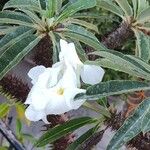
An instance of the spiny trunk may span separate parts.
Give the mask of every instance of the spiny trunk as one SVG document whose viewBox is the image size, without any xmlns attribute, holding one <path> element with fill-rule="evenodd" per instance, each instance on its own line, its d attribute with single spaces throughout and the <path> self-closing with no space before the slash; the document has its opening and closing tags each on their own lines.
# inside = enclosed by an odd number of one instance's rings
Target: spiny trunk
<svg viewBox="0 0 150 150">
<path fill-rule="evenodd" d="M 103 43 L 107 48 L 111 49 L 115 49 L 121 47 L 127 40 L 128 39 L 132 37 L 133 37 L 133 32 L 130 27 L 130 25 L 125 22 L 122 22 L 118 28 L 114 31 L 105 37 L 103 37 L 101 43 L 102 41 L 102 45 Z"/>
</svg>

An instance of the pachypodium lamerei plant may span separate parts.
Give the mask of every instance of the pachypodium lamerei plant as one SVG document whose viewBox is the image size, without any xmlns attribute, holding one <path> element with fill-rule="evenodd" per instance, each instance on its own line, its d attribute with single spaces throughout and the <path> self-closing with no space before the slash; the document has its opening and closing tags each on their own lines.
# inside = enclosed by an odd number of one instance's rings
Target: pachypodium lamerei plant
<svg viewBox="0 0 150 150">
<path fill-rule="evenodd" d="M 0 13 L 0 34 L 2 37 L 0 40 L 0 79 L 10 70 L 21 61 L 23 57 L 27 55 L 40 41 L 43 37 L 48 36 L 53 45 L 53 64 L 51 68 L 46 68 L 43 66 L 37 66 L 31 69 L 28 74 L 32 81 L 33 86 L 26 101 L 29 105 L 25 113 L 28 120 L 37 121 L 41 119 L 47 123 L 46 116 L 49 114 L 61 114 L 80 107 L 84 103 L 86 107 L 88 107 L 101 113 L 100 118 L 83 117 L 74 119 L 50 129 L 40 138 L 36 144 L 37 147 L 42 147 L 49 143 L 51 143 L 81 127 L 88 124 L 93 124 L 93 127 L 86 132 L 67 148 L 70 149 L 78 149 L 80 145 L 96 133 L 107 118 L 111 118 L 111 115 L 107 108 L 96 108 L 87 102 L 87 100 L 94 101 L 104 97 L 142 90 L 150 90 L 149 83 L 129 80 L 117 80 L 102 82 L 101 81 L 105 71 L 100 66 L 127 73 L 132 76 L 139 77 L 146 80 L 150 80 L 150 66 L 148 63 L 150 54 L 149 49 L 149 37 L 145 33 L 149 34 L 149 5 L 146 0 L 141 4 L 141 0 L 133 0 L 131 4 L 126 0 L 117 0 L 113 1 L 103 0 L 77 0 L 73 1 L 61 0 L 28 0 L 24 1 L 20 0 L 10 0 L 5 5 L 3 9 Z M 97 27 L 93 24 L 85 21 L 78 18 L 77 12 L 81 12 L 88 9 L 96 7 L 96 6 L 104 8 L 120 16 L 123 20 L 134 32 L 137 38 L 137 48 L 136 57 L 131 55 L 126 55 L 116 51 L 108 49 L 102 44 L 99 41 L 94 34 L 98 31 Z M 149 125 L 150 123 L 150 99 L 148 98 L 142 102 L 132 116 L 128 118 L 123 126 L 119 130 L 108 147 L 108 150 L 118 149 L 140 132 L 146 132 L 150 131 Z M 88 61 L 83 48 L 86 44 L 91 47 L 96 51 L 91 54 L 100 56 L 94 61 Z"/>
</svg>

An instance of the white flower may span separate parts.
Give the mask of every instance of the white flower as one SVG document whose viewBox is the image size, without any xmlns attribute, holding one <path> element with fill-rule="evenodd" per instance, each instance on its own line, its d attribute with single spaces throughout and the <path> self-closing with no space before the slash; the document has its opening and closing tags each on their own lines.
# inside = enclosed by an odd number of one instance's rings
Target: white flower
<svg viewBox="0 0 150 150">
<path fill-rule="evenodd" d="M 80 60 L 76 52 L 75 47 L 73 43 L 69 43 L 69 45 L 66 41 L 62 40 L 60 41 L 61 51 L 59 55 L 60 61 L 56 63 L 50 68 L 46 68 L 43 66 L 38 66 L 33 68 L 29 71 L 28 76 L 32 79 L 31 83 L 32 81 L 33 86 L 29 94 L 25 103 L 25 104 L 29 104 L 28 108 L 26 109 L 25 114 L 28 119 L 32 121 L 37 121 L 41 119 L 47 123 L 46 115 L 50 114 L 62 114 L 69 111 L 73 109 L 77 109 L 86 101 L 84 100 L 80 100 L 74 101 L 74 97 L 79 93 L 85 93 L 85 89 L 80 89 L 80 76 L 82 80 L 82 81 L 89 84 L 94 84 L 99 83 L 102 79 L 104 74 L 104 70 L 101 67 L 93 65 L 84 65 Z"/>
<path fill-rule="evenodd" d="M 28 119 L 32 121 L 37 121 L 41 119 L 47 123 L 46 120 L 46 116 L 49 114 L 62 114 L 69 111 L 73 109 L 77 109 L 86 101 L 84 100 L 74 101 L 74 96 L 79 93 L 83 93 L 86 91 L 85 90 L 77 88 L 77 80 L 76 75 L 72 67 L 72 66 L 67 63 L 63 64 L 65 63 L 58 62 L 51 68 L 46 68 L 42 66 L 38 66 L 31 69 L 28 74 L 29 76 L 32 80 L 33 86 L 31 90 L 25 103 L 25 104 L 29 104 L 29 107 L 26 109 L 25 114 Z"/>
<path fill-rule="evenodd" d="M 61 51 L 59 57 L 62 62 L 63 59 L 66 63 L 67 62 L 72 65 L 72 66 L 75 70 L 78 80 L 80 80 L 80 76 L 82 80 L 85 83 L 93 85 L 98 83 L 101 82 L 105 72 L 104 71 L 100 66 L 92 65 L 84 65 L 80 60 L 77 54 L 74 43 L 68 43 L 64 40 L 61 39 L 60 41 Z"/>
</svg>

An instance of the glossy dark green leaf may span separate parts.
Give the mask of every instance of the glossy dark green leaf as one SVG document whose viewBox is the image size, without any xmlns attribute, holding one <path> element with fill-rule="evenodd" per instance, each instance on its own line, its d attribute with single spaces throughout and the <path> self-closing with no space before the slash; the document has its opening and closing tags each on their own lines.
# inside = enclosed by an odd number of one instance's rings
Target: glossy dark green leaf
<svg viewBox="0 0 150 150">
<path fill-rule="evenodd" d="M 68 26 L 66 30 L 64 30 L 62 34 L 63 36 L 71 38 L 71 39 L 80 41 L 92 47 L 93 47 L 98 50 L 102 50 L 106 49 L 98 40 L 92 33 L 88 31 L 84 28 L 80 26 L 75 25 L 72 25 Z"/>
<path fill-rule="evenodd" d="M 2 11 L 4 12 L 0 12 L 0 22 L 6 24 L 10 24 L 15 25 L 13 24 L 26 26 L 33 27 L 33 23 L 32 19 L 28 16 L 20 12 L 8 11 Z"/>
<path fill-rule="evenodd" d="M 77 12 L 81 10 L 82 10 L 94 7 L 95 5 L 96 7 L 96 0 L 86 0 L 86 3 L 85 0 L 77 0 L 77 1 L 67 6 L 62 12 L 57 19 L 57 22 L 59 22 L 71 16 Z"/>
<path fill-rule="evenodd" d="M 10 0 L 5 4 L 4 9 L 13 8 L 27 8 L 31 10 L 31 11 L 35 10 L 33 11 L 40 12 L 41 11 L 39 5 L 38 0 L 24 0 L 26 1 L 20 0 Z"/>
<path fill-rule="evenodd" d="M 135 34 L 137 39 L 136 46 L 137 44 L 137 56 L 144 60 L 144 61 L 148 62 L 150 59 L 150 37 L 149 36 L 144 34 L 143 32 L 135 30 Z"/>
<path fill-rule="evenodd" d="M 120 147 L 126 143 L 137 135 L 143 130 L 143 126 L 141 125 L 146 125 L 149 118 L 150 121 L 150 114 L 147 119 L 144 119 L 146 114 L 150 112 L 150 100 L 149 98 L 145 100 L 144 100 L 134 112 L 133 115 L 132 115 L 126 120 L 122 126 L 113 137 L 110 142 L 107 148 L 107 150 L 111 150 L 120 149 Z M 144 120 L 144 124 L 143 122 Z"/>
<path fill-rule="evenodd" d="M 79 128 L 88 124 L 94 123 L 98 120 L 94 119 L 93 119 L 89 117 L 81 117 L 83 118 L 78 118 L 68 121 L 61 125 L 59 125 L 53 128 L 48 130 L 38 141 L 36 144 L 37 147 L 41 147 L 47 145 L 45 144 L 51 143 L 60 138 L 73 131 Z"/>
<path fill-rule="evenodd" d="M 110 1 L 100 0 L 96 0 L 98 1 L 97 4 L 98 7 L 105 9 L 117 15 L 122 18 L 123 18 L 124 14 L 124 13 L 121 8 L 114 3 Z"/>
<path fill-rule="evenodd" d="M 1 55 L 3 51 L 6 50 L 7 50 L 7 48 L 11 46 L 19 40 L 21 39 L 19 38 L 25 37 L 26 32 L 31 31 L 33 32 L 31 28 L 22 26 L 18 27 L 12 32 L 6 35 L 1 39 L 0 40 L 0 53 Z"/>
<path fill-rule="evenodd" d="M 145 133 L 150 131 L 150 97 L 148 102 L 145 102 L 145 106 L 146 104 L 149 105 L 149 109 L 145 110 L 144 115 L 142 122 L 142 124 L 141 128 L 144 135 Z"/>
<path fill-rule="evenodd" d="M 142 12 L 138 14 L 137 18 L 137 22 L 140 23 L 148 22 L 150 18 L 150 5 L 149 7 L 145 9 L 142 11 L 140 11 Z"/>
<path fill-rule="evenodd" d="M 97 26 L 91 23 L 87 22 L 86 21 L 77 19 L 70 18 L 64 22 L 68 21 L 69 23 L 79 25 L 85 27 L 87 29 L 95 31 L 97 34 L 99 32 Z"/>
<path fill-rule="evenodd" d="M 16 31 L 17 27 L 18 26 L 13 26 L 9 25 L 11 26 L 0 26 L 0 36 L 3 35 L 10 34 L 8 33 L 14 32 L 15 29 Z"/>
<path fill-rule="evenodd" d="M 127 17 L 128 16 L 132 16 L 133 15 L 133 11 L 132 8 L 129 3 L 128 0 L 115 0 L 125 13 Z"/>
<path fill-rule="evenodd" d="M 25 37 L 20 39 L 20 41 L 16 41 L 18 42 L 13 44 L 15 45 L 10 46 L 0 57 L 0 79 L 10 70 L 21 61 L 24 56 L 31 50 L 32 50 L 33 47 L 37 45 L 37 44 L 41 39 L 41 37 L 38 37 L 30 33 L 27 37 L 26 35 Z"/>
<path fill-rule="evenodd" d="M 99 128 L 94 127 L 90 129 L 82 135 L 76 140 L 71 144 L 68 146 L 66 150 L 79 150 L 79 149 L 83 143 L 91 137 L 98 129 Z"/>
<path fill-rule="evenodd" d="M 121 94 L 129 92 L 144 90 L 146 90 L 150 89 L 150 87 L 148 83 L 136 81 L 122 80 L 114 80 L 112 81 L 102 82 L 98 84 L 91 86 L 86 90 L 86 94 L 80 94 L 76 96 L 76 99 L 82 98 L 82 99 L 84 98 L 88 100 L 93 100 L 97 99 L 101 97 L 104 97 L 112 95 Z"/>
<path fill-rule="evenodd" d="M 119 52 L 111 50 L 100 50 L 102 51 L 98 51 L 91 53 L 94 55 L 95 55 L 103 57 L 103 58 L 97 60 L 92 62 L 86 62 L 92 64 L 96 64 L 104 67 L 113 69 L 115 70 L 124 72 L 130 74 L 130 75 L 140 77 L 144 79 L 150 80 L 150 66 L 149 64 L 134 56 L 129 55 L 125 55 Z M 94 47 L 95 49 L 97 48 L 95 47 Z"/>
</svg>

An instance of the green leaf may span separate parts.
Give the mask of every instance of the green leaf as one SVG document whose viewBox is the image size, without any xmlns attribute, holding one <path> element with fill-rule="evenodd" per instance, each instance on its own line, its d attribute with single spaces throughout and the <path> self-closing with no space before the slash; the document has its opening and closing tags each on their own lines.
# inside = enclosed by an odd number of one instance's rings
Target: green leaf
<svg viewBox="0 0 150 150">
<path fill-rule="evenodd" d="M 149 99 L 148 97 L 149 101 L 148 100 L 149 103 L 146 103 L 145 101 L 145 106 L 146 104 L 149 105 L 149 109 L 145 110 L 144 115 L 142 122 L 141 128 L 143 133 L 145 134 L 145 133 L 150 131 L 150 97 Z"/>
<path fill-rule="evenodd" d="M 56 15 L 60 12 L 62 5 L 62 0 L 47 0 L 47 4 L 46 2 L 47 6 L 46 9 L 47 7 L 46 13 L 48 18 L 50 18 L 54 16 L 55 13 Z"/>
<path fill-rule="evenodd" d="M 74 42 L 76 49 L 78 55 L 81 61 L 84 62 L 87 60 L 88 60 L 88 58 L 83 48 L 82 49 L 82 45 L 80 44 L 81 43 L 75 40 L 72 42 Z"/>
<path fill-rule="evenodd" d="M 6 103 L 2 103 L 1 105 L 0 103 L 0 119 L 4 117 L 8 114 L 10 106 Z"/>
<path fill-rule="evenodd" d="M 138 1 L 136 0 L 132 0 L 133 10 L 134 14 L 134 18 L 136 18 L 137 14 L 138 6 Z"/>
<path fill-rule="evenodd" d="M 142 10 L 144 11 L 140 11 L 142 12 L 138 14 L 137 18 L 137 22 L 140 23 L 148 22 L 150 18 L 150 7 L 147 7 L 149 8 Z"/>
<path fill-rule="evenodd" d="M 98 4 L 97 2 L 98 7 L 105 9 L 117 15 L 122 18 L 123 18 L 124 14 L 124 13 L 120 8 L 120 7 L 115 4 L 114 3 L 110 1 L 98 0 Z"/>
<path fill-rule="evenodd" d="M 0 54 L 2 54 L 6 49 L 7 51 L 7 47 L 8 48 L 17 42 L 21 39 L 23 38 L 30 33 L 34 31 L 30 28 L 28 27 L 19 26 L 21 27 L 17 27 L 15 31 L 14 29 L 14 32 L 12 32 L 4 36 L 0 41 Z"/>
<path fill-rule="evenodd" d="M 94 127 L 90 129 L 78 138 L 78 139 L 68 146 L 66 150 L 79 150 L 80 146 L 94 134 L 98 129 L 97 127 Z"/>
<path fill-rule="evenodd" d="M 136 55 L 142 59 L 147 62 L 150 60 L 150 37 L 149 36 L 144 34 L 143 32 L 135 30 L 135 32 L 134 30 L 137 40 L 136 44 L 137 46 L 137 54 Z"/>
<path fill-rule="evenodd" d="M 22 128 L 22 124 L 20 120 L 21 119 L 16 119 L 16 132 L 17 138 L 20 138 L 22 133 L 21 132 Z"/>
<path fill-rule="evenodd" d="M 121 80 L 111 80 L 113 81 L 102 82 L 98 84 L 88 87 L 86 91 L 86 94 L 80 96 L 80 95 L 79 93 L 79 98 L 77 94 L 76 99 L 83 98 L 81 99 L 86 98 L 88 100 L 95 100 L 101 97 L 104 97 L 112 95 L 121 94 L 129 92 L 139 91 L 142 90 L 146 90 L 150 89 L 149 84 L 142 82 L 137 81 Z"/>
<path fill-rule="evenodd" d="M 70 17 L 73 18 L 82 18 L 80 19 L 86 18 L 90 19 L 91 18 L 104 19 L 106 19 L 110 16 L 106 15 L 101 15 L 98 13 L 86 12 L 82 12 L 84 13 L 77 13 Z"/>
<path fill-rule="evenodd" d="M 148 112 L 150 112 L 150 100 L 149 98 L 145 100 L 144 100 L 134 112 L 133 115 L 132 115 L 125 121 L 123 125 L 117 132 L 113 137 L 109 144 L 107 148 L 107 150 L 114 150 L 118 149 L 123 145 L 133 138 L 141 132 L 143 127 L 142 128 L 142 124 L 146 124 L 147 121 L 143 123 L 143 119 Z M 150 121 L 150 114 L 146 120 L 149 119 Z"/>
<path fill-rule="evenodd" d="M 53 63 L 55 63 L 59 61 L 59 55 L 60 49 L 60 45 L 59 40 L 61 40 L 56 37 L 58 36 L 54 34 L 56 33 L 50 32 L 49 31 L 49 35 L 52 40 L 53 46 Z"/>
<path fill-rule="evenodd" d="M 84 28 L 80 26 L 75 25 L 71 25 L 67 27 L 67 29 L 63 31 L 62 35 L 65 37 L 69 37 L 71 39 L 80 41 L 90 46 L 95 48 L 96 49 L 102 50 L 106 49 L 91 32 L 88 31 Z"/>
<path fill-rule="evenodd" d="M 19 27 L 15 26 L 16 27 L 10 26 L 0 26 L 0 36 L 3 35 L 8 34 L 12 32 L 14 32 L 14 30 L 15 30 Z"/>
<path fill-rule="evenodd" d="M 48 0 L 39 0 L 40 6 L 40 7 L 42 10 L 46 10 L 46 1 Z"/>
<path fill-rule="evenodd" d="M 60 138 L 73 131 L 83 126 L 89 124 L 94 123 L 98 120 L 94 119 L 93 119 L 89 117 L 81 117 L 83 118 L 78 118 L 68 121 L 61 125 L 59 125 L 53 128 L 48 130 L 38 141 L 36 144 L 37 147 L 41 147 L 49 143 L 51 143 Z"/>
<path fill-rule="evenodd" d="M 91 23 L 81 20 L 77 19 L 70 18 L 67 20 L 64 21 L 67 22 L 70 24 L 71 23 L 72 24 L 76 24 L 87 28 L 88 29 L 95 31 L 97 34 L 99 32 L 97 26 Z"/>
<path fill-rule="evenodd" d="M 44 22 L 41 20 L 37 14 L 26 9 L 22 9 L 20 10 L 26 14 L 26 15 L 30 17 L 35 24 L 39 25 L 39 27 L 45 31 L 46 31 Z"/>
<path fill-rule="evenodd" d="M 8 150 L 9 147 L 1 147 L 0 145 L 0 150 Z"/>
<path fill-rule="evenodd" d="M 149 7 L 149 2 L 146 0 L 144 0 L 140 1 L 142 0 L 137 0 L 138 4 L 138 9 L 137 14 L 140 14 L 141 12 Z"/>
<path fill-rule="evenodd" d="M 18 42 L 14 44 L 5 51 L 0 57 L 0 79 L 10 70 L 21 61 L 24 56 L 31 50 L 32 50 L 33 47 L 37 45 L 37 44 L 41 39 L 41 37 L 37 37 L 34 35 L 30 33 L 29 35 L 24 37 L 24 38 L 22 37 Z"/>
<path fill-rule="evenodd" d="M 97 105 L 97 102 L 93 103 L 92 101 L 92 104 L 86 101 L 83 105 L 83 106 L 96 112 L 103 115 L 104 116 L 108 117 L 109 119 L 111 116 L 111 115 L 108 109 L 107 108 L 100 105 Z M 102 100 L 98 100 L 101 101 L 102 103 Z"/>
<path fill-rule="evenodd" d="M 94 52 L 91 54 L 96 55 L 103 57 L 104 58 L 98 59 L 94 62 L 87 62 L 87 63 L 100 65 L 104 67 L 113 69 L 115 70 L 124 72 L 134 76 L 140 77 L 144 79 L 150 80 L 150 73 L 149 68 L 150 68 L 149 64 L 133 56 L 127 55 L 125 55 L 119 52 L 111 50 L 103 50 L 95 52 Z"/>
<path fill-rule="evenodd" d="M 49 18 L 53 17 L 53 16 L 55 12 L 56 6 L 55 7 L 57 0 L 47 0 L 47 10 L 46 11 L 48 19 Z"/>
<path fill-rule="evenodd" d="M 85 0 L 77 0 L 77 1 L 67 6 L 58 17 L 57 20 L 57 22 L 60 22 L 65 19 L 71 16 L 77 12 L 81 10 L 82 10 L 94 7 L 95 5 L 96 7 L 96 0 L 86 0 L 86 3 Z"/>
<path fill-rule="evenodd" d="M 128 16 L 132 16 L 133 14 L 132 8 L 131 7 L 129 3 L 128 4 L 128 0 L 115 0 L 125 13 L 127 17 Z"/>
<path fill-rule="evenodd" d="M 14 8 L 25 8 L 26 10 L 26 8 L 32 11 L 40 12 L 41 10 L 39 6 L 39 4 L 37 0 L 28 0 L 22 1 L 24 0 L 9 0 L 5 5 L 3 9 Z"/>
<path fill-rule="evenodd" d="M 1 18 L 13 19 L 26 22 L 31 23 L 33 23 L 32 19 L 28 16 L 20 12 L 10 11 L 7 10 L 5 11 L 0 12 L 0 18 L 3 19 Z"/>
<path fill-rule="evenodd" d="M 33 22 L 31 18 L 24 14 L 19 12 L 9 11 L 2 11 L 4 12 L 0 12 L 0 22 L 6 24 L 13 24 L 26 26 L 33 27 Z"/>
</svg>

